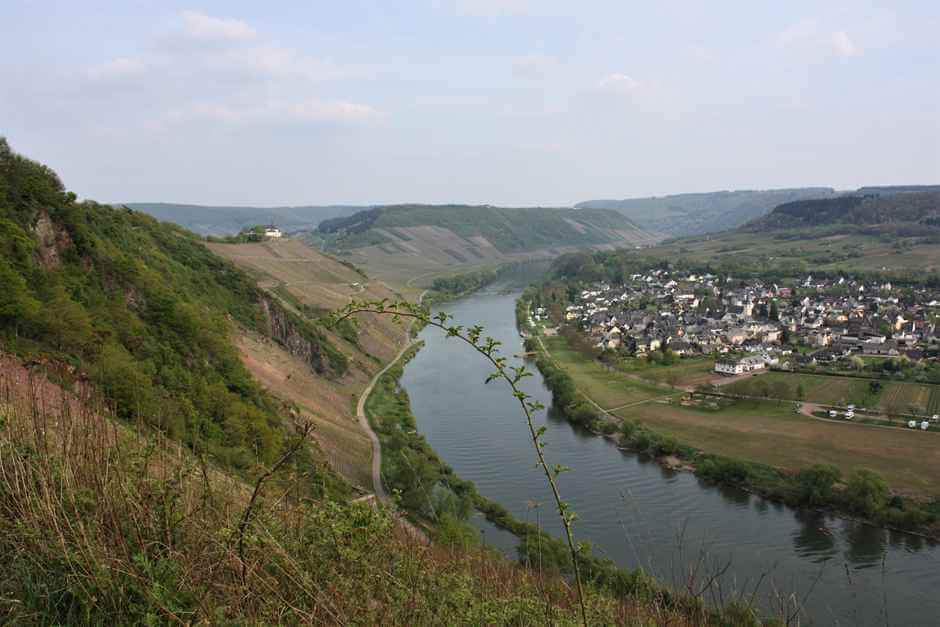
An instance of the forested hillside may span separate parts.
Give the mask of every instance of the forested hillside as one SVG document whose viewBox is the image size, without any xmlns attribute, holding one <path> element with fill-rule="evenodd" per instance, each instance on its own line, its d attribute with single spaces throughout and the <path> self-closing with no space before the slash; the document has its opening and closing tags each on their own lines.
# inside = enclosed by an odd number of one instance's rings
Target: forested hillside
<svg viewBox="0 0 940 627">
<path fill-rule="evenodd" d="M 204 447 L 223 465 L 241 469 L 277 458 L 287 433 L 283 417 L 288 410 L 252 380 L 229 337 L 234 325 L 257 331 L 303 355 L 305 362 L 324 377 L 338 377 L 348 368 L 346 357 L 334 348 L 321 330 L 264 295 L 244 273 L 208 250 L 195 234 L 136 211 L 77 201 L 50 169 L 12 152 L 5 140 L 0 139 L 0 294 L 0 350 L 41 361 L 72 365 L 66 376 L 89 380 L 105 395 L 117 415 L 127 420 L 144 422 L 193 447 Z"/>
<path fill-rule="evenodd" d="M 735 228 L 767 213 L 776 206 L 783 203 L 805 199 L 826 198 L 836 195 L 836 191 L 827 187 L 768 190 L 746 190 L 680 194 L 655 197 L 618 200 L 594 200 L 578 203 L 578 207 L 615 209 L 646 230 L 674 237 L 720 231 Z"/>
<path fill-rule="evenodd" d="M 744 226 L 743 230 L 755 232 L 836 225 L 840 224 L 861 226 L 870 225 L 885 225 L 911 223 L 923 223 L 935 226 L 940 215 L 940 191 L 906 191 L 890 193 L 875 193 L 873 187 L 870 194 L 849 195 L 830 199 L 806 200 L 786 203 L 777 207 L 769 214 Z"/>
</svg>

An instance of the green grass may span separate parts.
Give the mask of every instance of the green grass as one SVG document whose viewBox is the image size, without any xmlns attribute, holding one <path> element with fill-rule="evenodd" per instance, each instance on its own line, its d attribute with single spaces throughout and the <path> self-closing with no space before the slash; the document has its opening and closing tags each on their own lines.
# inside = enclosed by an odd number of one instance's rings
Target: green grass
<svg viewBox="0 0 940 627">
<path fill-rule="evenodd" d="M 569 347 L 567 341 L 559 336 L 544 338 L 545 345 L 555 360 L 576 379 L 577 387 L 605 409 L 609 409 L 671 394 L 670 392 L 656 386 L 631 379 L 614 370 L 609 370 L 594 360 Z"/>
<path fill-rule="evenodd" d="M 658 384 L 670 384 L 674 382 L 679 385 L 699 382 L 713 371 L 715 361 L 711 358 L 683 358 L 671 365 L 665 365 L 650 363 L 646 358 L 627 358 L 618 364 L 618 369 Z"/>
<path fill-rule="evenodd" d="M 843 405 L 854 404 L 860 407 L 876 407 L 882 392 L 873 392 L 869 380 L 844 377 L 776 372 L 770 372 L 745 379 L 723 387 L 724 392 L 749 396 L 776 396 L 781 392 L 780 396 L 788 400 L 798 400 L 798 391 L 802 385 L 804 395 L 803 400 L 823 404 Z"/>
<path fill-rule="evenodd" d="M 912 383 L 895 382 L 887 384 L 879 407 L 884 410 L 893 407 L 905 413 L 912 411 L 919 414 L 927 413 L 931 398 L 936 397 L 938 386 L 933 385 Z"/>
</svg>

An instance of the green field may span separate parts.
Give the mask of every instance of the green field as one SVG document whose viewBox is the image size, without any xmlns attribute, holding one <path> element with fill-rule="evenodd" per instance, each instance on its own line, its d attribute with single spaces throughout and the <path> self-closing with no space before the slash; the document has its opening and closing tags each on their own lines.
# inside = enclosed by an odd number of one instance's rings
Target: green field
<svg viewBox="0 0 940 627">
<path fill-rule="evenodd" d="M 892 488 L 903 493 L 921 496 L 940 494 L 940 488 L 934 478 L 940 474 L 940 433 L 922 433 L 900 428 L 889 429 L 856 424 L 824 421 L 793 413 L 789 403 L 779 404 L 773 401 L 739 401 L 734 406 L 717 411 L 711 411 L 653 402 L 634 406 L 614 412 L 623 419 L 637 419 L 654 430 L 707 452 L 794 470 L 822 462 L 834 464 L 847 474 L 859 468 L 869 468 L 881 474 Z"/>
<path fill-rule="evenodd" d="M 644 358 L 629 358 L 618 364 L 619 370 L 657 384 L 693 385 L 710 379 L 714 366 L 714 358 L 695 358 L 681 359 L 673 365 L 663 365 L 651 364 Z"/>
<path fill-rule="evenodd" d="M 669 395 L 671 391 L 630 378 L 615 370 L 609 369 L 569 347 L 565 339 L 557 336 L 544 338 L 544 342 L 551 355 L 575 379 L 580 390 L 605 409 L 611 409 L 653 398 Z"/>
<path fill-rule="evenodd" d="M 882 396 L 880 407 L 885 410 L 891 408 L 907 413 L 929 414 L 940 413 L 940 386 L 922 384 L 897 382 L 888 384 Z"/>
<path fill-rule="evenodd" d="M 770 372 L 739 381 L 722 388 L 724 392 L 749 396 L 767 396 L 792 400 L 803 400 L 815 403 L 841 405 L 855 404 L 860 407 L 876 407 L 885 391 L 872 389 L 870 380 L 845 377 L 777 372 Z"/>
<path fill-rule="evenodd" d="M 676 402 L 680 396 L 607 369 L 595 361 L 569 348 L 564 337 L 551 337 L 544 341 L 552 357 L 571 375 L 579 389 L 620 418 L 637 419 L 654 430 L 709 453 L 795 470 L 819 463 L 833 463 L 846 474 L 860 468 L 870 468 L 883 476 L 892 488 L 906 494 L 923 496 L 940 494 L 934 477 L 940 475 L 940 433 L 922 433 L 900 428 L 881 428 L 859 424 L 824 421 L 794 413 L 790 402 L 744 400 L 720 410 L 681 406 Z M 879 395 L 872 395 L 867 379 L 786 373 L 768 373 L 729 385 L 744 388 L 762 379 L 770 384 L 781 380 L 793 394 L 802 382 L 808 399 L 820 403 L 882 402 L 884 394 L 910 395 L 926 393 L 927 405 L 940 403 L 939 386 L 892 383 L 884 387 Z"/>
</svg>

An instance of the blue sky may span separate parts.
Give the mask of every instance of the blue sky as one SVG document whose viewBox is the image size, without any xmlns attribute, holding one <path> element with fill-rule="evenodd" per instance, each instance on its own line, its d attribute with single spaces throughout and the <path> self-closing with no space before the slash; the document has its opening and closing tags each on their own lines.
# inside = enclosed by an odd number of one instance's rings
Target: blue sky
<svg viewBox="0 0 940 627">
<path fill-rule="evenodd" d="M 868 184 L 940 182 L 940 2 L 716 2 L 667 0 L 658 2 L 559 2 L 531 0 L 466 0 L 302 2 L 41 1 L 7 0 L 0 4 L 0 131 L 17 150 L 51 165 L 77 194 L 103 201 L 163 201 L 229 204 L 296 204 L 426 202 L 563 205 L 588 199 L 730 189 L 823 185 L 847 188 Z"/>
</svg>

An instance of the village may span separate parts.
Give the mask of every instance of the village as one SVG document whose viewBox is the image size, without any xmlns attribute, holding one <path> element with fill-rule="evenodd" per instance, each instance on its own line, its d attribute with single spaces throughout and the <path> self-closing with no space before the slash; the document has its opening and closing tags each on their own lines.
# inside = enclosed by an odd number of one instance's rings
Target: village
<svg viewBox="0 0 940 627">
<path fill-rule="evenodd" d="M 715 355 L 715 373 L 734 375 L 770 368 L 791 369 L 810 366 L 817 368 L 835 365 L 862 367 L 864 358 L 896 359 L 905 364 L 935 360 L 940 346 L 940 329 L 935 321 L 940 313 L 940 292 L 933 293 L 925 288 L 896 288 L 890 283 L 864 283 L 843 277 L 833 280 L 814 279 L 811 275 L 786 285 L 753 280 L 721 279 L 715 275 L 654 270 L 648 273 L 631 275 L 622 287 L 600 283 L 583 290 L 563 312 L 563 319 L 591 337 L 597 348 L 639 358 L 659 350 L 680 357 Z M 534 312 L 534 320 L 547 319 L 548 313 L 542 308 Z"/>
<path fill-rule="evenodd" d="M 529 321 L 548 335 L 574 332 L 601 362 L 637 376 L 657 377 L 691 393 L 794 401 L 794 412 L 843 420 L 871 420 L 925 430 L 940 421 L 940 328 L 940 292 L 928 287 L 855 280 L 849 277 L 817 278 L 810 276 L 778 282 L 656 269 L 628 276 L 621 286 L 599 283 L 567 287 L 567 298 L 541 303 L 530 312 Z"/>
</svg>

